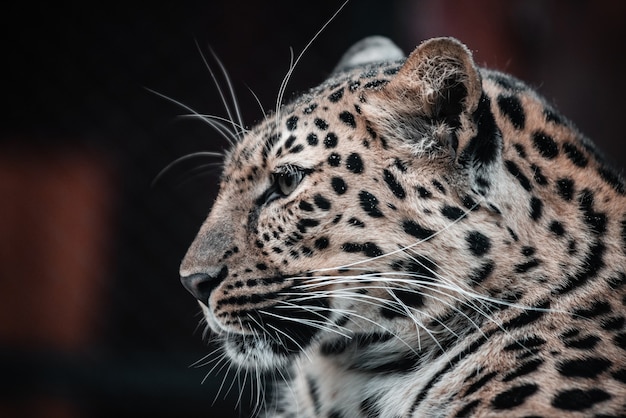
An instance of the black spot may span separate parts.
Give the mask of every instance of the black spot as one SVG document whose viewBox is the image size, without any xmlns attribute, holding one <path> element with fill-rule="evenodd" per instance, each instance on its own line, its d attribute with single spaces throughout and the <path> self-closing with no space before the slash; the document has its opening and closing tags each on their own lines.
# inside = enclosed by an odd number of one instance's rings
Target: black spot
<svg viewBox="0 0 626 418">
<path fill-rule="evenodd" d="M 533 134 L 533 145 L 542 156 L 547 159 L 553 159 L 558 156 L 559 151 L 557 143 L 548 135 L 545 132 L 538 131 Z"/>
<path fill-rule="evenodd" d="M 610 169 L 605 167 L 603 167 L 598 169 L 598 172 L 603 180 L 607 182 L 611 186 L 612 186 L 614 190 L 620 194 L 625 194 L 626 192 L 624 183 L 619 176 L 619 175 Z"/>
<path fill-rule="evenodd" d="M 545 300 L 527 310 L 524 311 L 501 326 L 507 330 L 511 330 L 521 328 L 538 320 L 543 317 L 550 304 L 549 300 Z"/>
<path fill-rule="evenodd" d="M 548 184 L 548 180 L 547 179 L 542 173 L 541 168 L 537 166 L 533 164 L 532 163 L 531 168 L 533 172 L 533 177 L 536 183 L 542 186 L 544 186 Z"/>
<path fill-rule="evenodd" d="M 356 227 L 363 228 L 365 227 L 365 224 L 363 222 L 356 218 L 352 217 L 347 222 L 351 225 Z"/>
<path fill-rule="evenodd" d="M 418 308 L 424 306 L 424 296 L 417 290 L 407 290 L 396 289 L 388 291 L 394 295 L 393 300 L 397 299 L 403 306 L 399 306 L 395 307 L 395 311 L 400 311 L 402 312 L 406 310 L 405 306 L 407 307 Z M 398 303 L 396 300 L 394 305 Z"/>
<path fill-rule="evenodd" d="M 292 135 L 285 141 L 284 147 L 286 148 L 290 148 L 296 140 L 297 139 L 296 136 Z"/>
<path fill-rule="evenodd" d="M 384 74 L 389 76 L 397 74 L 400 69 L 400 67 L 391 67 L 393 68 L 388 68 L 383 71 Z"/>
<path fill-rule="evenodd" d="M 489 260 L 483 264 L 480 268 L 474 270 L 469 277 L 469 279 L 474 286 L 481 283 L 489 277 L 493 271 L 495 267 L 494 262 Z"/>
<path fill-rule="evenodd" d="M 389 188 L 396 197 L 400 199 L 404 199 L 406 197 L 406 193 L 404 189 L 400 184 L 395 177 L 389 170 L 385 169 L 383 172 L 385 182 Z"/>
<path fill-rule="evenodd" d="M 624 350 L 626 350 L 626 332 L 625 332 L 617 334 L 613 339 L 613 342 L 619 347 Z"/>
<path fill-rule="evenodd" d="M 341 163 L 341 157 L 339 154 L 335 153 L 331 153 L 328 158 L 328 164 L 333 167 L 338 167 Z"/>
<path fill-rule="evenodd" d="M 569 389 L 558 392 L 552 401 L 552 406 L 561 410 L 576 411 L 582 411 L 591 408 L 594 404 L 605 401 L 611 398 L 611 395 L 603 390 L 599 389 L 590 389 L 586 390 L 576 388 L 578 389 Z"/>
<path fill-rule="evenodd" d="M 603 213 L 595 212 L 594 207 L 594 194 L 590 190 L 586 189 L 581 192 L 579 199 L 579 204 L 584 215 L 583 220 L 591 229 L 596 234 L 603 234 L 606 230 L 607 216 Z"/>
<path fill-rule="evenodd" d="M 507 169 L 519 182 L 525 190 L 530 191 L 532 188 L 531 184 L 529 180 L 520 170 L 516 163 L 509 160 L 505 160 L 505 165 Z"/>
<path fill-rule="evenodd" d="M 536 197 L 532 197 L 530 203 L 530 217 L 535 221 L 539 220 L 541 218 L 543 210 L 543 203 L 540 199 Z"/>
<path fill-rule="evenodd" d="M 555 220 L 551 222 L 549 228 L 551 232 L 558 236 L 563 236 L 565 232 L 565 231 L 561 222 Z"/>
<path fill-rule="evenodd" d="M 355 153 L 351 153 L 347 158 L 346 161 L 346 168 L 350 171 L 355 174 L 359 174 L 363 172 L 364 168 L 363 162 L 359 154 Z"/>
<path fill-rule="evenodd" d="M 304 218 L 299 220 L 296 226 L 300 233 L 305 233 L 307 232 L 307 228 L 314 227 L 319 225 L 319 221 L 312 219 L 311 219 Z"/>
<path fill-rule="evenodd" d="M 510 409 L 518 406 L 524 403 L 528 397 L 532 396 L 538 389 L 538 385 L 528 383 L 513 387 L 499 394 L 490 402 L 495 409 Z"/>
<path fill-rule="evenodd" d="M 489 238 L 481 233 L 477 231 L 471 231 L 466 237 L 466 241 L 468 245 L 469 250 L 476 256 L 481 256 L 485 254 L 489 251 L 491 247 L 491 243 Z"/>
<path fill-rule="evenodd" d="M 527 157 L 525 149 L 523 145 L 515 142 L 514 147 L 521 158 L 525 158 Z"/>
<path fill-rule="evenodd" d="M 500 153 L 501 145 L 501 135 L 491 111 L 489 98 L 483 93 L 480 100 L 477 108 L 472 116 L 478 129 L 476 136 L 470 139 L 465 149 L 460 153 L 459 160 L 462 164 L 467 165 L 473 160 L 479 166 L 492 164 Z"/>
<path fill-rule="evenodd" d="M 441 210 L 442 215 L 449 219 L 453 221 L 456 221 L 464 217 L 465 213 L 463 210 L 458 207 L 445 205 Z"/>
<path fill-rule="evenodd" d="M 502 381 L 507 382 L 511 381 L 521 376 L 523 376 L 536 371 L 539 367 L 544 361 L 541 359 L 537 358 L 535 359 L 531 359 L 526 362 L 521 364 L 518 368 L 507 374 L 503 377 Z"/>
<path fill-rule="evenodd" d="M 357 127 L 356 126 L 356 122 L 354 117 L 355 116 L 351 113 L 347 111 L 344 111 L 339 114 L 339 119 L 344 123 L 350 127 L 353 128 Z"/>
<path fill-rule="evenodd" d="M 399 169 L 403 173 L 407 171 L 407 166 L 405 162 L 397 158 L 394 161 L 394 163 L 395 167 Z"/>
<path fill-rule="evenodd" d="M 318 138 L 316 134 L 315 133 L 312 133 L 308 134 L 306 139 L 309 145 L 314 146 L 316 146 L 318 143 Z"/>
<path fill-rule="evenodd" d="M 363 252 L 366 256 L 371 257 L 377 257 L 383 255 L 382 250 L 375 244 L 371 242 L 359 243 L 349 242 L 341 245 L 341 249 L 345 252 L 352 253 L 359 252 Z"/>
<path fill-rule="evenodd" d="M 330 201 L 323 196 L 317 193 L 314 197 L 314 202 L 317 207 L 323 210 L 328 210 L 332 207 Z"/>
<path fill-rule="evenodd" d="M 519 238 L 517 234 L 511 228 L 507 226 L 507 231 L 511 237 L 515 242 L 518 242 L 519 240 Z"/>
<path fill-rule="evenodd" d="M 299 204 L 299 208 L 302 210 L 310 212 L 314 210 L 313 206 L 309 203 L 303 200 Z"/>
<path fill-rule="evenodd" d="M 567 201 L 571 201 L 573 197 L 574 193 L 574 181 L 569 178 L 563 178 L 558 180 L 557 180 L 556 184 L 558 193 L 560 197 Z"/>
<path fill-rule="evenodd" d="M 584 337 L 573 339 L 575 338 L 570 338 L 565 340 L 565 347 L 572 348 L 582 350 L 589 350 L 594 348 L 600 340 L 600 338 L 594 335 L 589 335 Z"/>
<path fill-rule="evenodd" d="M 577 359 L 570 359 L 559 362 L 556 366 L 557 371 L 563 376 L 568 377 L 580 377 L 588 379 L 594 378 L 610 367 L 612 363 L 607 359 L 596 357 L 587 357 L 589 358 Z"/>
<path fill-rule="evenodd" d="M 265 142 L 262 155 L 264 159 L 266 158 L 273 147 L 280 137 L 276 134 L 268 136 Z"/>
<path fill-rule="evenodd" d="M 417 223 L 411 220 L 405 220 L 403 223 L 403 228 L 406 233 L 410 235 L 415 237 L 420 240 L 425 240 L 430 238 L 435 232 L 435 231 L 425 228 L 424 228 Z"/>
<path fill-rule="evenodd" d="M 329 242 L 328 238 L 324 237 L 321 237 L 316 240 L 315 239 L 314 245 L 316 249 L 321 250 L 327 248 L 329 244 Z"/>
<path fill-rule="evenodd" d="M 529 257 L 535 254 L 536 250 L 534 247 L 528 246 L 524 246 L 521 251 L 522 255 L 526 256 L 524 257 Z"/>
<path fill-rule="evenodd" d="M 288 118 L 286 122 L 287 129 L 290 131 L 294 131 L 297 127 L 297 123 L 299 119 L 297 116 L 292 116 Z"/>
<path fill-rule="evenodd" d="M 433 186 L 439 190 L 442 194 L 445 194 L 446 192 L 446 190 L 444 186 L 437 180 L 432 180 L 432 182 Z"/>
<path fill-rule="evenodd" d="M 464 396 L 465 397 L 475 392 L 481 388 L 487 383 L 491 380 L 497 375 L 497 372 L 492 372 L 485 375 L 469 386 L 467 390 L 465 391 Z"/>
<path fill-rule="evenodd" d="M 313 112 L 318 106 L 318 104 L 316 103 L 311 103 L 309 106 L 304 109 L 303 108 L 303 113 L 308 115 L 309 114 L 313 113 Z"/>
<path fill-rule="evenodd" d="M 432 197 L 432 193 L 428 190 L 423 187 L 419 186 L 416 189 L 420 197 L 423 198 L 427 199 Z"/>
<path fill-rule="evenodd" d="M 604 320 L 601 325 L 604 330 L 610 331 L 615 330 L 619 330 L 623 328 L 626 322 L 625 318 L 622 316 L 614 316 L 616 317 L 611 317 Z"/>
<path fill-rule="evenodd" d="M 328 98 L 330 102 L 335 103 L 339 101 L 343 96 L 344 92 L 344 88 L 342 87 L 329 95 Z"/>
<path fill-rule="evenodd" d="M 323 142 L 326 148 L 334 148 L 336 147 L 338 142 L 338 138 L 336 134 L 335 134 L 331 132 L 326 135 L 326 136 Z"/>
<path fill-rule="evenodd" d="M 524 273 L 540 265 L 540 260 L 536 259 L 532 259 L 527 262 L 515 265 L 515 272 L 518 273 Z"/>
<path fill-rule="evenodd" d="M 625 284 L 626 284 L 626 273 L 622 272 L 618 272 L 616 276 L 609 278 L 607 281 L 611 289 L 617 289 L 621 287 Z"/>
<path fill-rule="evenodd" d="M 331 184 L 333 189 L 338 195 L 342 195 L 346 193 L 347 189 L 347 185 L 343 179 L 339 177 L 333 177 L 331 180 Z"/>
<path fill-rule="evenodd" d="M 356 80 L 351 82 L 348 88 L 352 92 L 356 91 L 360 86 L 360 81 Z"/>
<path fill-rule="evenodd" d="M 389 80 L 379 79 L 378 80 L 374 80 L 367 83 L 363 86 L 366 89 L 373 89 L 387 84 Z"/>
<path fill-rule="evenodd" d="M 490 188 L 490 183 L 489 179 L 481 175 L 477 176 L 476 175 L 475 181 L 478 186 L 484 190 L 479 191 L 484 195 L 485 193 L 484 189 L 485 190 Z"/>
<path fill-rule="evenodd" d="M 524 110 L 518 98 L 514 96 L 504 96 L 500 95 L 497 99 L 497 103 L 501 111 L 509 120 L 516 129 L 520 130 L 524 129 L 525 123 L 525 115 Z"/>
<path fill-rule="evenodd" d="M 567 156 L 576 166 L 581 167 L 586 167 L 588 163 L 587 159 L 584 155 L 574 144 L 570 143 L 564 143 L 563 148 Z"/>
<path fill-rule="evenodd" d="M 462 203 L 465 208 L 471 211 L 475 211 L 479 209 L 479 205 L 473 200 L 473 198 L 468 195 L 465 195 L 462 199 Z"/>
<path fill-rule="evenodd" d="M 319 129 L 321 130 L 325 130 L 328 129 L 328 123 L 324 120 L 320 118 L 316 118 L 314 121 L 315 126 Z"/>
<path fill-rule="evenodd" d="M 377 218 L 384 216 L 378 207 L 379 201 L 375 196 L 370 193 L 366 191 L 361 191 L 359 194 L 359 199 L 361 207 L 369 216 Z"/>
<path fill-rule="evenodd" d="M 299 144 L 289 150 L 290 153 L 295 154 L 300 152 L 304 150 L 304 146 L 301 144 Z"/>
<path fill-rule="evenodd" d="M 608 302 L 604 301 L 594 301 L 590 308 L 580 308 L 575 310 L 574 313 L 576 315 L 582 316 L 586 318 L 591 318 L 611 312 L 611 306 Z"/>
</svg>

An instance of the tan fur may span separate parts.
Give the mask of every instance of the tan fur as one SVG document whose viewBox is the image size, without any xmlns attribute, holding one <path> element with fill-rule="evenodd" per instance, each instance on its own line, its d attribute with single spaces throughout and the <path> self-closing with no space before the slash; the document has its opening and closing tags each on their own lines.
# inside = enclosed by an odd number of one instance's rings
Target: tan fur
<svg viewBox="0 0 626 418">
<path fill-rule="evenodd" d="M 456 40 L 443 37 L 420 44 L 396 73 L 394 62 L 340 72 L 257 127 L 229 152 L 217 202 L 181 264 L 182 280 L 200 301 L 209 326 L 233 361 L 253 370 L 283 368 L 292 373 L 267 415 L 284 416 L 488 416 L 569 416 L 618 415 L 626 412 L 626 336 L 624 306 L 626 299 L 626 198 L 620 178 L 612 176 L 589 142 L 569 122 L 556 120 L 553 109 L 537 94 L 513 78 L 477 68 L 468 49 Z M 291 193 L 281 195 L 273 178 L 284 172 L 306 173 Z M 213 289 L 209 295 L 200 289 L 198 282 Z M 301 337 L 306 331 L 318 330 L 313 337 Z"/>
</svg>

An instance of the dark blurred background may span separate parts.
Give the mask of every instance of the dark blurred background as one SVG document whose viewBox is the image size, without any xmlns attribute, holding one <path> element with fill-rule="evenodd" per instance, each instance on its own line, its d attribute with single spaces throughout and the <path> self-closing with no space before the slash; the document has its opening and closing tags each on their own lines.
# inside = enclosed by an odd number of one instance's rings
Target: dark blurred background
<svg viewBox="0 0 626 418">
<path fill-rule="evenodd" d="M 208 49 L 213 48 L 231 74 L 246 124 L 252 124 L 263 116 L 249 88 L 255 92 L 266 109 L 273 109 L 280 83 L 289 66 L 290 46 L 297 54 L 339 7 L 342 1 L 255 1 L 215 0 L 138 5 L 94 2 L 67 4 L 12 2 L 2 6 L 0 97 L 3 103 L 0 119 L 0 411 L 2 417 L 96 417 L 133 415 L 159 417 L 210 417 L 249 416 L 248 391 L 244 391 L 240 408 L 234 408 L 239 396 L 238 384 L 225 396 L 232 375 L 216 399 L 225 370 L 206 376 L 211 367 L 188 367 L 211 351 L 202 337 L 199 308 L 178 282 L 177 266 L 214 200 L 218 172 L 205 169 L 210 160 L 198 159 L 174 168 L 153 188 L 150 183 L 169 162 L 191 152 L 224 150 L 226 143 L 203 122 L 178 117 L 188 112 L 145 89 L 152 89 L 180 101 L 202 113 L 226 116 L 196 43 L 218 71 Z M 477 0 L 470 2 L 446 0 L 352 0 L 311 46 L 296 69 L 287 89 L 287 98 L 324 80 L 348 46 L 366 35 L 389 35 L 408 53 L 422 40 L 437 35 L 456 35 L 474 51 L 477 63 L 513 73 L 537 88 L 599 145 L 622 173 L 626 157 L 624 127 L 626 2 L 578 0 Z"/>
</svg>

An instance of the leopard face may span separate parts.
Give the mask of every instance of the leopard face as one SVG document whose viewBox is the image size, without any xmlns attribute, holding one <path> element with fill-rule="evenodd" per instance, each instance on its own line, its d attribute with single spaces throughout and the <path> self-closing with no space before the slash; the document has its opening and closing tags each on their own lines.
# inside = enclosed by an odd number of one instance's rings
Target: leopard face
<svg viewBox="0 0 626 418">
<path fill-rule="evenodd" d="M 476 67 L 468 49 L 453 38 L 440 38 L 423 43 L 405 60 L 394 55 L 384 62 L 362 62 L 352 53 L 327 81 L 289 104 L 243 135 L 226 155 L 218 198 L 181 264 L 182 283 L 199 301 L 208 325 L 232 361 L 254 370 L 294 367 L 296 393 L 311 399 L 310 381 L 317 381 L 316 397 L 328 390 L 329 402 L 311 407 L 329 413 L 337 409 L 351 417 L 348 404 L 342 406 L 331 388 L 341 383 L 363 387 L 395 374 L 412 383 L 397 403 L 388 385 L 368 386 L 376 396 L 369 411 L 386 416 L 433 412 L 433 395 L 454 399 L 444 411 L 478 410 L 488 386 L 487 381 L 471 392 L 461 389 L 487 375 L 493 387 L 503 387 L 504 373 L 516 365 L 514 344 L 530 348 L 533 341 L 568 349 L 563 333 L 583 326 L 584 316 L 574 314 L 593 302 L 624 310 L 618 294 L 609 295 L 608 289 L 626 281 L 626 202 L 622 180 L 605 166 L 591 144 L 534 92 L 513 78 Z M 540 364 L 551 364 L 551 370 L 525 386 L 518 398 L 531 411 L 552 411 L 556 402 L 533 396 L 541 388 L 555 388 L 552 378 L 559 375 L 558 360 L 538 357 Z M 606 373 L 620 373 L 619 361 L 625 361 L 623 341 L 605 329 L 598 333 L 607 341 L 600 356 L 611 364 Z M 460 370 L 447 382 L 434 379 L 447 362 Z M 356 390 L 345 395 L 363 401 Z"/>
</svg>

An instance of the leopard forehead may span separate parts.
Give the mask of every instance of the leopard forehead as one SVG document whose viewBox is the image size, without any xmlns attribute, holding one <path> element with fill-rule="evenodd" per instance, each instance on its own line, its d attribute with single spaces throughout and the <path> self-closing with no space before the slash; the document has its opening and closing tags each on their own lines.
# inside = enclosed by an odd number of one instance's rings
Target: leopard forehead
<svg viewBox="0 0 626 418">
<path fill-rule="evenodd" d="M 264 121 L 255 126 L 228 155 L 225 164 L 225 175 L 235 175 L 241 171 L 272 168 L 290 161 L 309 167 L 313 165 L 312 160 L 324 157 L 329 158 L 328 152 L 347 147 L 350 142 L 359 144 L 366 148 L 379 138 L 366 121 L 360 124 L 362 112 L 361 106 L 366 100 L 367 92 L 378 90 L 389 82 L 390 78 L 398 72 L 403 61 L 389 63 L 381 63 L 364 68 L 342 71 L 320 85 L 278 109 L 278 111 L 265 117 Z"/>
</svg>

